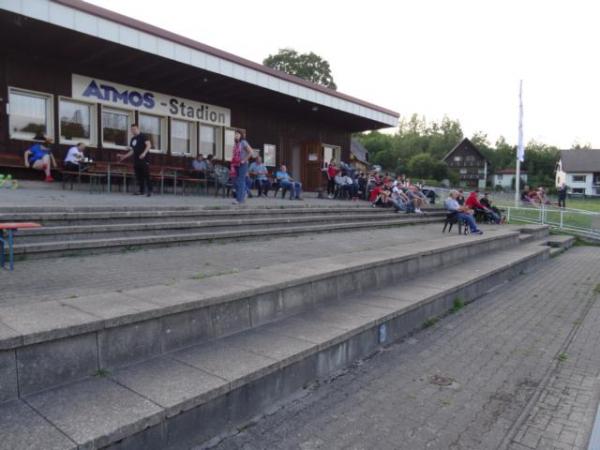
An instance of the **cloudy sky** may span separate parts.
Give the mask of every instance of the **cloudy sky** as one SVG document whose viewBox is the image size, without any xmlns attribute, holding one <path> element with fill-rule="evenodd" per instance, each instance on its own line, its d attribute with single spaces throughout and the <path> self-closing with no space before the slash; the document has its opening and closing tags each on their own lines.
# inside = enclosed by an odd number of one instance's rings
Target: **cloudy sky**
<svg viewBox="0 0 600 450">
<path fill-rule="evenodd" d="M 335 80 L 340 91 L 394 110 L 405 116 L 415 113 L 437 121 L 445 115 L 460 121 L 467 136 L 482 130 L 493 141 L 502 134 L 510 143 L 516 143 L 518 120 L 518 86 L 520 78 L 524 80 L 525 138 L 565 148 L 576 142 L 600 148 L 600 60 L 598 56 L 600 4 L 594 1 L 480 0 L 398 0 L 394 2 L 382 0 L 305 0 L 291 3 L 279 0 L 158 1 L 138 0 L 89 0 L 94 3 L 257 62 L 280 48 L 290 47 L 302 52 L 314 51 L 330 62 Z"/>
</svg>

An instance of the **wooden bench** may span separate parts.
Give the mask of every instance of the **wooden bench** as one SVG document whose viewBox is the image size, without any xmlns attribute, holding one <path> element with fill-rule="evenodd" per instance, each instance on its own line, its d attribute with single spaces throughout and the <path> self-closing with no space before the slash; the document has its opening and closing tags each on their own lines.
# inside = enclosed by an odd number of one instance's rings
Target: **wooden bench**
<svg viewBox="0 0 600 450">
<path fill-rule="evenodd" d="M 5 266 L 5 245 L 8 245 L 9 261 L 9 270 L 14 271 L 14 251 L 13 247 L 14 241 L 14 233 L 20 229 L 28 229 L 41 227 L 41 224 L 29 222 L 15 223 L 7 222 L 9 223 L 0 223 L 0 264 L 3 269 Z M 6 232 L 6 237 L 3 236 Z"/>
</svg>

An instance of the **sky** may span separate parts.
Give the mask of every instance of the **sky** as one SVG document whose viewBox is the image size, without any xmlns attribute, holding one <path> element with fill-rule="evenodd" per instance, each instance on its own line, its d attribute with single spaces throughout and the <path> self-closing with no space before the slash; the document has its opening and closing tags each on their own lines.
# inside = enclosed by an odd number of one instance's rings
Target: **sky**
<svg viewBox="0 0 600 450">
<path fill-rule="evenodd" d="M 339 91 L 396 111 L 407 118 L 415 113 L 429 120 L 440 120 L 445 116 L 459 120 L 466 135 L 484 131 L 492 144 L 500 135 L 516 145 L 518 126 L 518 81 L 523 79 L 524 129 L 525 142 L 532 140 L 568 149 L 575 143 L 600 148 L 600 59 L 598 55 L 600 2 L 576 0 L 563 1 L 511 0 L 417 0 L 407 1 L 305 0 L 298 2 L 267 0 L 220 0 L 216 1 L 170 0 L 87 0 L 98 5 L 260 63 L 267 56 L 287 47 L 303 52 L 313 51 L 329 62 Z"/>
</svg>

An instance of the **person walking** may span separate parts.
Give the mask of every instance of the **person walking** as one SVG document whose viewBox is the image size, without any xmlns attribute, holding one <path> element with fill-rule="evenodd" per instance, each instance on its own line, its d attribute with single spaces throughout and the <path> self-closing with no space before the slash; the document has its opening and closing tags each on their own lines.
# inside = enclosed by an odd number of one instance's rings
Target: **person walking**
<svg viewBox="0 0 600 450">
<path fill-rule="evenodd" d="M 231 163 L 231 175 L 234 180 L 234 185 L 236 193 L 236 199 L 233 203 L 236 205 L 245 203 L 247 189 L 246 180 L 248 173 L 249 160 L 252 156 L 254 152 L 253 150 L 245 138 L 244 132 L 241 130 L 235 130 L 235 141 Z"/>
<path fill-rule="evenodd" d="M 149 138 L 141 132 L 137 123 L 133 123 L 131 126 L 131 131 L 133 136 L 130 141 L 129 151 L 125 155 L 120 155 L 116 158 L 121 162 L 129 157 L 133 154 L 135 175 L 139 188 L 139 192 L 133 194 L 135 195 L 142 195 L 145 193 L 150 198 L 152 190 L 151 186 L 149 160 L 148 154 L 151 147 L 151 142 Z"/>
</svg>

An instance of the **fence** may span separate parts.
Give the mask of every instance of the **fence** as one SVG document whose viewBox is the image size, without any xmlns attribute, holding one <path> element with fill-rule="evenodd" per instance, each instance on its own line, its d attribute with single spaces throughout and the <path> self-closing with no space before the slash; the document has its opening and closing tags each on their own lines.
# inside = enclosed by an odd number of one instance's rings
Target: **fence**
<svg viewBox="0 0 600 450">
<path fill-rule="evenodd" d="M 546 205 L 542 205 L 539 207 L 527 206 L 515 207 L 509 206 L 505 208 L 508 222 L 522 222 L 529 223 L 546 224 L 553 228 L 570 232 L 587 237 L 596 239 L 600 239 L 600 213 L 577 209 L 563 208 L 558 208 Z"/>
</svg>

